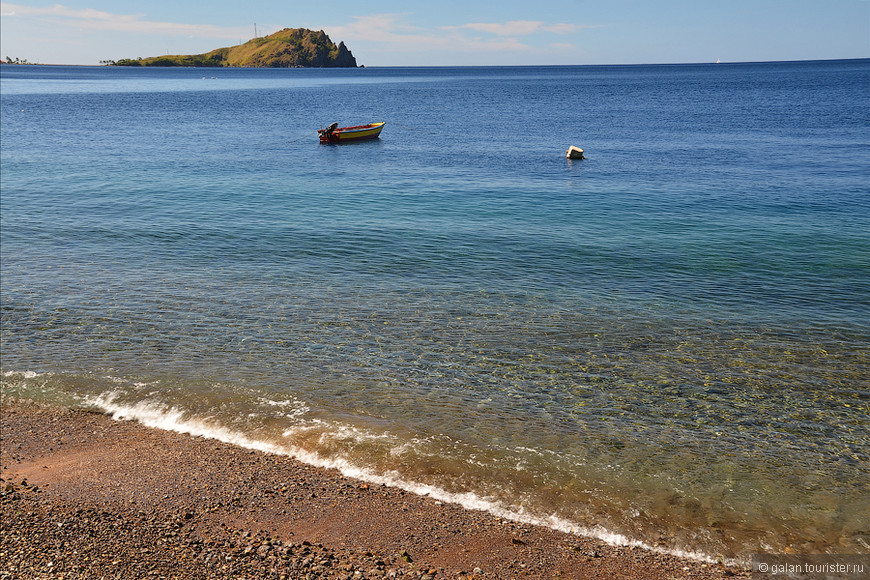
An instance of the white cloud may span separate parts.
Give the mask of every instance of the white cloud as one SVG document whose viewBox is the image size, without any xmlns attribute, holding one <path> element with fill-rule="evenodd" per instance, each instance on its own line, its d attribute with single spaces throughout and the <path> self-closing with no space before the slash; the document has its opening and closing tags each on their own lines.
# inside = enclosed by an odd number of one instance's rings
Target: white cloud
<svg viewBox="0 0 870 580">
<path fill-rule="evenodd" d="M 589 25 L 578 26 L 570 23 L 561 23 L 553 25 L 542 26 L 541 30 L 558 34 L 571 34 L 575 32 L 579 29 L 597 28 L 599 26 Z"/>
<path fill-rule="evenodd" d="M 353 17 L 353 21 L 347 25 L 323 27 L 331 38 L 344 40 L 349 44 L 362 42 L 369 43 L 378 50 L 408 53 L 429 52 L 433 50 L 456 53 L 466 51 L 470 53 L 489 52 L 528 52 L 536 49 L 531 46 L 518 38 L 542 32 L 566 34 L 576 31 L 578 27 L 573 24 L 561 24 L 547 25 L 538 21 L 514 21 L 503 23 L 473 23 L 457 26 L 445 26 L 434 29 L 424 29 L 407 23 L 408 15 L 395 13 Z M 492 36 L 484 37 L 473 33 L 481 33 Z"/>
<path fill-rule="evenodd" d="M 546 25 L 542 22 L 538 21 L 510 21 L 502 23 L 469 23 L 458 26 L 445 27 L 446 30 L 467 29 L 502 36 L 525 36 L 541 32 L 549 32 L 559 34 L 569 34 L 575 32 L 578 28 L 576 25 L 568 23 L 562 23 L 551 25 Z"/>
<path fill-rule="evenodd" d="M 205 38 L 225 38 L 247 35 L 248 28 L 231 27 L 221 27 L 209 25 L 147 21 L 142 14 L 117 14 L 91 9 L 72 9 L 60 4 L 43 7 L 37 7 L 7 3 L 0 3 L 0 11 L 5 16 L 42 18 L 80 28 L 111 31 L 168 35 L 180 35 Z"/>
<path fill-rule="evenodd" d="M 505 23 L 469 23 L 456 28 L 467 29 L 502 36 L 515 36 L 519 35 L 523 36 L 535 33 L 541 28 L 542 23 L 534 21 L 514 21 Z"/>
<path fill-rule="evenodd" d="M 422 32 L 420 28 L 405 24 L 405 14 L 379 14 L 366 16 L 357 16 L 352 23 L 345 25 L 323 27 L 324 31 L 333 39 L 352 41 L 359 40 L 390 44 L 422 44 L 429 46 L 443 44 L 442 35 L 438 35 Z"/>
</svg>

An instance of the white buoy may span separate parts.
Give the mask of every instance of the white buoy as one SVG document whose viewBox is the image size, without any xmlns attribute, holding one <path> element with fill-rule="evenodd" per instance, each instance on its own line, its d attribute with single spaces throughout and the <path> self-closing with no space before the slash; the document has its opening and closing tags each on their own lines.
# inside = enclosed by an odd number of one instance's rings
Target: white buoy
<svg viewBox="0 0 870 580">
<path fill-rule="evenodd" d="M 583 149 L 579 148 L 575 146 L 570 146 L 566 153 L 566 158 L 571 159 L 585 159 L 583 153 L 584 153 Z"/>
</svg>

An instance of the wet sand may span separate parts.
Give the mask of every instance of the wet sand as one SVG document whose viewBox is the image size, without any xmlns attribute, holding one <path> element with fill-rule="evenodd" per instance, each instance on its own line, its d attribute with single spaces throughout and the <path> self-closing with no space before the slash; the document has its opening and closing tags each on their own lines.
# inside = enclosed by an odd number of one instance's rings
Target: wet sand
<svg viewBox="0 0 870 580">
<path fill-rule="evenodd" d="M 750 576 L 745 570 L 678 558 L 637 548 L 610 546 L 602 542 L 531 525 L 517 523 L 398 490 L 345 477 L 336 471 L 310 467 L 291 458 L 252 451 L 209 439 L 151 429 L 96 413 L 43 407 L 4 399 L 0 416 L 0 451 L 2 510 L 0 535 L 0 578 L 343 578 L 500 578 L 714 579 Z"/>
</svg>

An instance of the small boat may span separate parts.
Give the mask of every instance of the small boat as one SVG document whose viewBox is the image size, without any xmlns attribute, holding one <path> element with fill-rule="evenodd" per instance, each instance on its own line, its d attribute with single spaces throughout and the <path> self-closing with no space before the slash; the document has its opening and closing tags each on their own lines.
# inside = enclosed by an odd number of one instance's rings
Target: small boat
<svg viewBox="0 0 870 580">
<path fill-rule="evenodd" d="M 385 122 L 381 122 L 371 124 L 339 128 L 337 123 L 334 123 L 325 129 L 318 130 L 319 138 L 321 143 L 346 143 L 374 139 L 378 138 Z"/>
</svg>

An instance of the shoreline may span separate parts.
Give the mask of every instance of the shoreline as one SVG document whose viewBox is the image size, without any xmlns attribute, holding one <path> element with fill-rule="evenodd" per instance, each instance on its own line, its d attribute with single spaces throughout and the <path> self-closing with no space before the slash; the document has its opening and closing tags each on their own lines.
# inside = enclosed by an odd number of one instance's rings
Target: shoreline
<svg viewBox="0 0 870 580">
<path fill-rule="evenodd" d="M 387 69 L 440 68 L 532 68 L 537 67 L 546 68 L 550 67 L 555 68 L 584 67 L 590 68 L 603 67 L 664 67 L 710 65 L 718 64 L 727 65 L 789 64 L 812 63 L 842 62 L 869 61 L 869 57 L 844 57 L 840 58 L 781 60 L 741 61 L 727 61 L 719 63 L 712 61 L 674 62 L 643 63 L 577 64 L 499 65 L 418 65 L 414 66 L 400 65 L 359 65 L 353 68 Z M 0 62 L 0 65 L 23 66 L 87 67 L 101 67 L 110 68 L 114 65 L 96 64 L 31 63 L 18 63 Z M 272 67 L 192 67 L 147 67 L 151 68 L 183 68 L 196 69 L 201 68 L 272 69 Z M 286 67 L 290 68 L 324 68 L 322 67 Z M 334 67 L 338 68 L 352 68 L 350 67 Z"/>
<path fill-rule="evenodd" d="M 2 504 L 0 578 L 170 577 L 175 578 L 393 578 L 548 578 L 715 579 L 750 576 L 746 569 L 706 563 L 634 547 L 624 547 L 536 525 L 519 523 L 400 490 L 343 476 L 335 470 L 309 466 L 289 457 L 250 450 L 207 438 L 148 428 L 132 421 L 117 421 L 101 413 L 42 406 L 4 398 L 0 415 L 0 493 Z"/>
</svg>

